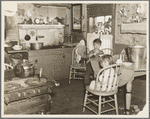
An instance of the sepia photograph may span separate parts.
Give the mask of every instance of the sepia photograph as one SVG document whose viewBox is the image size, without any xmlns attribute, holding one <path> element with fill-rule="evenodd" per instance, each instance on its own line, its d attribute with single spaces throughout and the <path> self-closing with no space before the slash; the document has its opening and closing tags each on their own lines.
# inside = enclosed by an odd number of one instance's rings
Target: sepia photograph
<svg viewBox="0 0 150 119">
<path fill-rule="evenodd" d="M 76 118 L 125 118 L 149 118 L 149 1 L 1 1 L 1 86 L 1 118 L 12 118 L 16 117 L 23 118 L 71 118 L 69 117 Z"/>
</svg>

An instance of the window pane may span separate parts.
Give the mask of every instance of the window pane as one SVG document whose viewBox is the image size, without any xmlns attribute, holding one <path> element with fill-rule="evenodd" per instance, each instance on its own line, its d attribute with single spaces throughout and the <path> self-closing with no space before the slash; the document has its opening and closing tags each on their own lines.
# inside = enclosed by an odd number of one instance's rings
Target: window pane
<svg viewBox="0 0 150 119">
<path fill-rule="evenodd" d="M 104 16 L 101 16 L 97 17 L 97 23 L 100 22 L 104 23 Z"/>
<path fill-rule="evenodd" d="M 113 15 L 107 15 L 109 16 L 105 16 L 105 22 L 109 21 L 110 18 L 111 20 L 112 16 Z"/>
<path fill-rule="evenodd" d="M 105 34 L 111 34 L 112 21 L 112 15 L 109 15 L 105 16 Z"/>
</svg>

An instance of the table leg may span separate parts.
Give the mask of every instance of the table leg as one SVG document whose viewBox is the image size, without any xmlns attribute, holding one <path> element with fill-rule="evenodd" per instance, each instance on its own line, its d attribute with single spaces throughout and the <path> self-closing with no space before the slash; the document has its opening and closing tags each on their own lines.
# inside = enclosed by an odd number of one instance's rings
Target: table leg
<svg viewBox="0 0 150 119">
<path fill-rule="evenodd" d="M 126 114 L 129 115 L 130 111 L 131 100 L 131 96 L 132 84 L 133 79 L 134 81 L 134 77 L 133 75 L 132 80 L 129 81 L 126 86 Z"/>
</svg>

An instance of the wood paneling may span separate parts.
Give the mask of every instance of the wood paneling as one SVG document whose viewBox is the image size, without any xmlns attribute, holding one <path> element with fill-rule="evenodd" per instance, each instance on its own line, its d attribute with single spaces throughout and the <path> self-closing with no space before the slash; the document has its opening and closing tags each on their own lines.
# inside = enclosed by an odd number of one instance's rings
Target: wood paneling
<svg viewBox="0 0 150 119">
<path fill-rule="evenodd" d="M 40 68 L 43 68 L 43 72 L 42 75 L 44 75 L 48 77 L 48 78 L 52 80 L 56 80 L 65 78 L 69 77 L 69 66 L 71 65 L 72 53 L 73 48 L 62 48 L 58 49 L 53 49 L 41 50 L 35 51 L 37 50 L 31 51 L 29 51 L 29 58 L 28 58 L 31 63 L 36 65 L 34 66 L 37 68 L 36 73 L 39 73 Z"/>
</svg>

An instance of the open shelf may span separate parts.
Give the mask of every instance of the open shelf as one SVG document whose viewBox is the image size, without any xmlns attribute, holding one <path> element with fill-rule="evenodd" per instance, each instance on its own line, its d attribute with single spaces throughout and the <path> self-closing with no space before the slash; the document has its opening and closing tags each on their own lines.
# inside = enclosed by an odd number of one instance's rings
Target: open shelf
<svg viewBox="0 0 150 119">
<path fill-rule="evenodd" d="M 58 29 L 63 28 L 64 28 L 64 25 L 43 25 L 45 24 L 41 25 L 38 25 L 36 24 L 37 25 L 33 24 L 29 25 L 31 24 L 18 24 L 18 27 L 21 29 L 55 29 L 60 28 Z"/>
<path fill-rule="evenodd" d="M 147 24 L 145 23 L 124 23 L 122 24 L 121 25 L 121 33 L 132 33 L 137 34 L 135 33 L 139 34 L 138 33 L 142 34 L 146 34 L 147 32 Z"/>
</svg>

